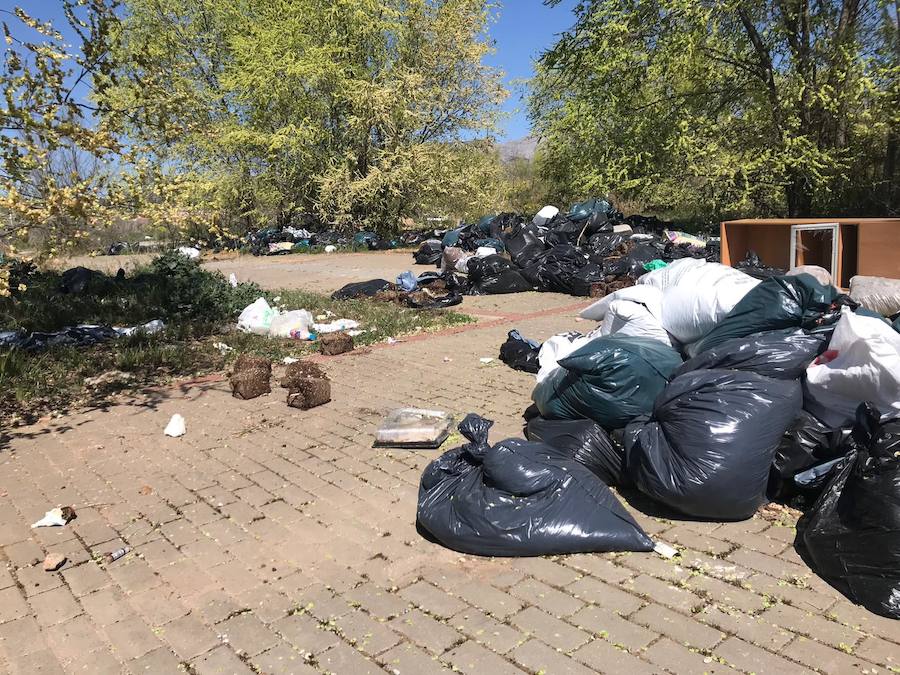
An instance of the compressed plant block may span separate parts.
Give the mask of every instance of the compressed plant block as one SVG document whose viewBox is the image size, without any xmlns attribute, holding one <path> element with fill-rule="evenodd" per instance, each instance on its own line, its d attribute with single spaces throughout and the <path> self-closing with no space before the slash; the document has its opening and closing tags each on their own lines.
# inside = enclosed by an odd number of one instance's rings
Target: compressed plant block
<svg viewBox="0 0 900 675">
<path fill-rule="evenodd" d="M 254 368 L 234 373 L 230 378 L 233 397 L 240 399 L 247 400 L 255 398 L 263 394 L 267 394 L 271 392 L 270 379 L 270 372 L 262 368 Z"/>
<path fill-rule="evenodd" d="M 307 361 L 299 361 L 289 365 L 286 369 L 285 374 L 280 383 L 283 388 L 292 389 L 299 388 L 306 379 L 319 379 L 328 380 L 327 375 L 320 365 Z"/>
<path fill-rule="evenodd" d="M 236 374 L 244 371 L 261 369 L 266 371 L 270 376 L 272 367 L 271 361 L 262 357 L 259 357 L 248 354 L 240 354 L 233 365 L 232 372 Z"/>
<path fill-rule="evenodd" d="M 345 353 L 354 350 L 354 341 L 352 336 L 342 332 L 338 332 L 324 335 L 319 338 L 319 349 L 322 354 L 331 356 Z"/>
<path fill-rule="evenodd" d="M 287 402 L 288 406 L 303 410 L 307 410 L 324 404 L 330 402 L 331 398 L 330 381 L 323 379 L 307 378 L 305 379 L 298 379 L 291 388 L 287 397 Z"/>
</svg>

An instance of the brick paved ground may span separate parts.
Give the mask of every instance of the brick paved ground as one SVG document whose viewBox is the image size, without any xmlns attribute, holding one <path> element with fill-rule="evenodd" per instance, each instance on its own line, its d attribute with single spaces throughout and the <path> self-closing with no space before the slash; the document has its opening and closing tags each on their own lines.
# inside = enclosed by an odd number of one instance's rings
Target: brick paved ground
<svg viewBox="0 0 900 675">
<path fill-rule="evenodd" d="M 334 384 L 332 404 L 305 413 L 285 407 L 281 389 L 253 401 L 232 400 L 223 382 L 156 392 L 101 410 L 87 411 L 16 432 L 0 454 L 0 670 L 16 673 L 353 673 L 621 673 L 808 673 L 881 673 L 900 668 L 900 626 L 852 605 L 807 570 L 793 550 L 794 524 L 761 515 L 743 523 L 696 523 L 648 516 L 631 508 L 648 532 L 682 549 L 673 562 L 648 554 L 578 555 L 536 559 L 483 559 L 454 553 L 422 540 L 413 526 L 420 470 L 438 453 L 371 449 L 373 431 L 383 412 L 400 404 L 439 407 L 460 415 L 473 410 L 497 421 L 492 439 L 519 434 L 533 379 L 497 363 L 481 365 L 478 357 L 493 355 L 512 326 L 540 339 L 578 325 L 571 317 L 572 297 L 526 295 L 465 301 L 473 311 L 494 317 L 462 332 L 416 340 L 324 362 Z M 32 530 L 27 526 L 56 504 L 75 504 L 79 518 L 64 528 Z M 163 438 L 161 429 L 174 411 L 186 416 L 188 432 L 182 439 Z M 62 552 L 70 559 L 60 573 L 44 573 L 39 565 L 46 552 Z M 134 552 L 108 567 L 98 562 L 99 555 L 127 544 Z M 507 317 L 537 310 L 541 315 L 514 321 Z"/>
</svg>

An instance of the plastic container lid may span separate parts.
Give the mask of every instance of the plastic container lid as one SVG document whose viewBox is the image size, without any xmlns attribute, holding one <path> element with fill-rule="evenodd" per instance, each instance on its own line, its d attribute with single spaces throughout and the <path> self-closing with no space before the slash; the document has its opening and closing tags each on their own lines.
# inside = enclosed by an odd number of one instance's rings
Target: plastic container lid
<svg viewBox="0 0 900 675">
<path fill-rule="evenodd" d="M 423 448 L 432 449 L 439 447 L 449 435 L 449 430 L 453 420 L 450 414 L 442 411 L 407 408 L 393 410 L 386 416 L 376 434 L 375 447 Z"/>
</svg>

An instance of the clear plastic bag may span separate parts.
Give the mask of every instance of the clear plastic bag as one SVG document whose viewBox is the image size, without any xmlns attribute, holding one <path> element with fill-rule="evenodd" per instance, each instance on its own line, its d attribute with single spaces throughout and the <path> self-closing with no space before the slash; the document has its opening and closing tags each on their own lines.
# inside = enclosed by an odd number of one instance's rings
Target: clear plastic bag
<svg viewBox="0 0 900 675">
<path fill-rule="evenodd" d="M 438 447 L 447 439 L 453 420 L 450 414 L 442 411 L 407 408 L 393 410 L 386 416 L 376 434 L 375 447 L 389 447 L 433 449 Z"/>
</svg>

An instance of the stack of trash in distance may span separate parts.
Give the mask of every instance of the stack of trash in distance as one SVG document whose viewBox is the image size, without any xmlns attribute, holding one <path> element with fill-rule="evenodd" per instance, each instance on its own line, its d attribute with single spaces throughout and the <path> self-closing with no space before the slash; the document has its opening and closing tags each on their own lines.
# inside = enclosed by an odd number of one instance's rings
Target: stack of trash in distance
<svg viewBox="0 0 900 675">
<path fill-rule="evenodd" d="M 551 337 L 539 347 L 514 330 L 501 348 L 501 358 L 514 367 L 537 374 L 526 434 L 545 466 L 583 465 L 601 485 L 636 490 L 655 501 L 669 515 L 712 520 L 749 519 L 769 498 L 792 499 L 810 508 L 803 520 L 802 541 L 812 568 L 854 600 L 886 616 L 900 618 L 900 458 L 897 441 L 900 425 L 900 335 L 886 318 L 802 271 L 758 278 L 704 259 L 686 258 L 640 276 L 635 286 L 617 291 L 585 308 L 580 315 L 599 324 L 587 334 L 566 333 Z M 505 514 L 498 505 L 515 504 L 530 484 L 515 482 L 516 470 L 537 476 L 540 471 L 506 450 L 497 464 L 479 442 L 445 455 L 425 472 L 420 490 L 420 523 L 446 546 L 477 552 L 495 550 L 511 554 L 504 525 L 519 516 L 535 522 L 555 517 L 555 501 L 530 500 L 528 513 Z M 464 481 L 480 501 L 463 500 L 454 481 Z M 595 524 L 575 515 L 558 532 Z M 436 501 L 443 508 L 453 498 L 454 509 L 435 519 Z M 562 533 L 556 546 L 567 551 L 570 543 Z M 518 453 L 521 441 L 504 441 Z M 555 548 L 541 539 L 542 550 Z M 513 487 L 499 491 L 505 480 Z"/>
<path fill-rule="evenodd" d="M 414 247 L 429 239 L 439 235 L 443 236 L 443 231 L 427 230 L 406 231 L 395 237 L 387 238 L 370 231 L 361 231 L 354 234 L 324 229 L 315 218 L 306 218 L 300 224 L 294 225 L 271 226 L 248 234 L 245 243 L 253 255 L 281 255 L 321 250 L 327 247 L 329 252 L 337 249 L 358 250 L 388 250 L 403 247 Z"/>
<path fill-rule="evenodd" d="M 438 309 L 450 307 L 461 304 L 466 287 L 465 278 L 454 275 L 442 275 L 432 272 L 422 274 L 417 278 L 410 272 L 405 272 L 397 277 L 396 284 L 383 279 L 376 279 L 364 282 L 357 282 L 346 285 L 331 295 L 332 300 L 344 300 L 368 298 L 384 302 L 389 302 L 417 309 Z"/>
<path fill-rule="evenodd" d="M 475 295 L 540 291 L 599 297 L 619 288 L 633 284 L 638 277 L 671 261 L 687 257 L 715 261 L 719 259 L 718 241 L 704 239 L 669 229 L 669 224 L 656 219 L 639 216 L 624 217 L 606 200 L 592 199 L 574 206 L 564 215 L 556 207 L 546 206 L 531 219 L 511 213 L 483 217 L 479 222 L 448 231 L 442 240 L 433 239 L 423 242 L 414 256 L 415 264 L 436 264 L 445 278 L 457 277 L 453 283 L 465 294 Z"/>
</svg>

